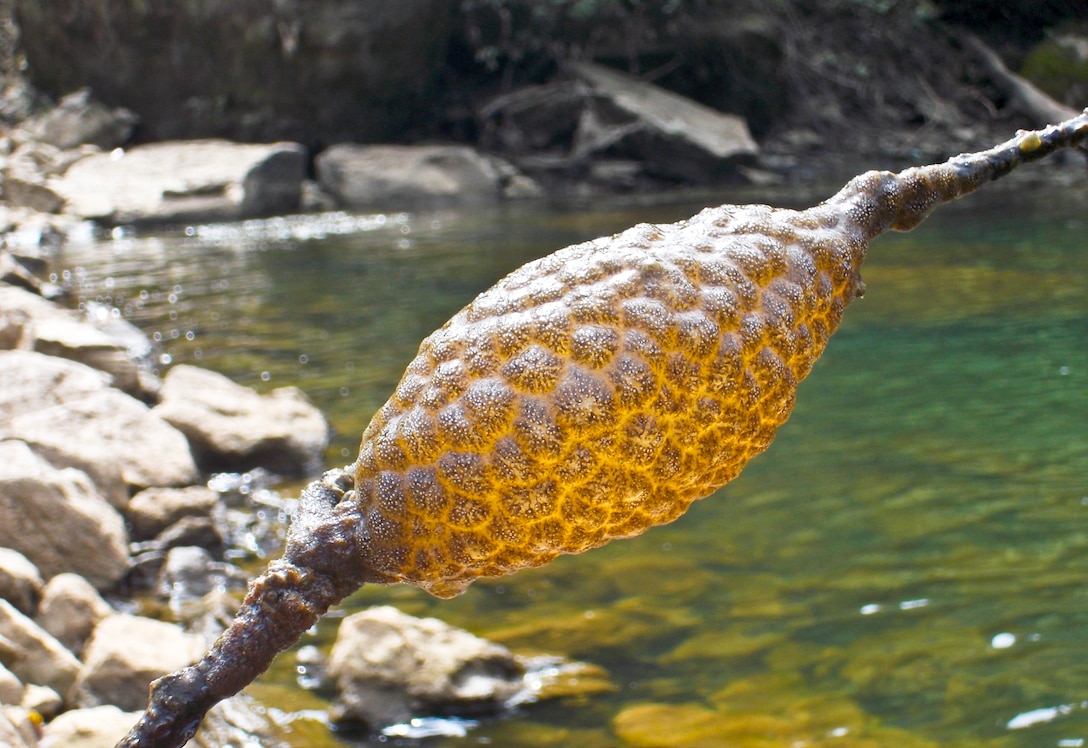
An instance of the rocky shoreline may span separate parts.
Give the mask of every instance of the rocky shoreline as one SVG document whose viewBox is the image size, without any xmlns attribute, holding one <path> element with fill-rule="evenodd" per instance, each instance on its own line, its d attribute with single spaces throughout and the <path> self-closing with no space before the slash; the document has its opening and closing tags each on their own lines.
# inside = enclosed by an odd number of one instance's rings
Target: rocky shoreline
<svg viewBox="0 0 1088 748">
<path fill-rule="evenodd" d="M 905 85 L 865 125 L 890 110 L 911 126 L 862 134 L 848 105 L 873 99 L 863 74 L 845 90 L 831 85 L 852 62 L 806 55 L 816 31 L 791 19 L 717 17 L 694 37 L 698 46 L 735 49 L 775 91 L 793 88 L 814 93 L 787 118 L 787 104 L 753 94 L 744 116 L 731 115 L 634 74 L 571 56 L 546 76 L 526 76 L 515 86 L 478 85 L 465 94 L 458 120 L 457 85 L 447 84 L 440 130 L 417 130 L 398 138 L 437 90 L 432 68 L 457 38 L 447 0 L 392 3 L 365 20 L 349 4 L 331 3 L 308 16 L 289 2 L 277 4 L 277 23 L 266 23 L 263 3 L 248 36 L 227 25 L 215 32 L 266 44 L 261 63 L 244 72 L 239 90 L 265 90 L 251 79 L 256 69 L 282 98 L 231 105 L 231 90 L 185 91 L 164 98 L 135 84 L 145 110 L 104 104 L 54 51 L 58 32 L 96 74 L 105 57 L 91 45 L 106 18 L 93 9 L 64 28 L 48 15 L 48 4 L 19 1 L 32 63 L 66 95 L 50 106 L 17 75 L 0 101 L 0 117 L 11 124 L 0 138 L 0 587 L 0 744 L 17 748 L 112 745 L 135 721 L 151 680 L 196 660 L 232 614 L 247 575 L 232 561 L 240 531 L 278 543 L 276 527 L 253 525 L 257 506 L 289 518 L 294 505 L 262 484 L 268 474 L 312 479 L 323 467 L 330 432 L 326 420 L 299 389 L 287 387 L 262 396 L 206 369 L 175 365 L 160 380 L 148 360 L 152 347 L 143 334 L 107 309 L 65 307 L 62 288 L 49 280 L 50 255 L 68 236 L 132 225 L 152 227 L 326 210 L 397 211 L 440 205 L 477 206 L 518 199 L 576 198 L 671 184 L 772 183 L 809 178 L 837 155 L 879 143 L 898 158 L 947 156 L 967 142 L 986 141 L 1063 107 L 1006 67 L 987 45 L 960 34 L 963 55 L 945 62 L 975 75 L 968 92 L 935 76 L 935 89 Z M 419 621 L 382 607 L 347 619 L 329 660 L 308 652 L 298 661 L 338 693 L 331 717 L 378 731 L 436 711 L 499 709 L 550 695 L 609 689 L 606 674 L 575 664 L 528 660 L 434 621 Z M 278 723 L 244 694 L 217 706 L 196 738 L 195 745 L 280 744 Z M 418 46 L 414 59 L 373 61 L 358 35 L 390 33 L 434 40 Z M 163 604 L 166 621 L 142 615 L 134 597 L 151 593 Z M 956 46 L 928 32 L 914 45 L 933 58 Z M 363 80 L 373 93 L 359 112 L 342 110 L 356 99 L 343 93 Z M 363 658 L 361 641 L 384 641 L 389 659 Z M 868 27 L 856 36 L 858 49 L 889 43 Z M 129 94 L 120 75 L 101 95 L 115 102 Z M 351 74 L 309 64 L 329 53 Z M 477 673 L 471 695 L 460 691 L 458 672 Z M 805 65 L 787 70 L 783 62 L 789 44 Z M 639 65 L 677 51 L 650 50 Z M 893 89 L 874 66 L 873 86 Z M 190 71 L 153 70 L 178 81 Z M 1008 106 L 998 118 L 987 96 Z M 442 659 L 446 670 L 413 667 Z M 237 44 L 207 44 L 227 55 Z M 475 130 L 471 137 L 450 137 L 457 128 Z M 621 58 L 614 48 L 594 59 Z M 432 646 L 459 656 L 438 658 Z M 141 51 L 132 39 L 125 58 Z M 389 736 L 413 736 L 397 726 Z"/>
</svg>

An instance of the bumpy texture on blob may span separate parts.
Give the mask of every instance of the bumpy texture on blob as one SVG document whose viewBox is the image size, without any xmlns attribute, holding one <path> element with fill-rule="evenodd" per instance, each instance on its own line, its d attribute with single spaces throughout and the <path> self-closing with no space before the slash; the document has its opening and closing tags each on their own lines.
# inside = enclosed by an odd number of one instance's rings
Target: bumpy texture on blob
<svg viewBox="0 0 1088 748">
<path fill-rule="evenodd" d="M 691 504 L 733 479 L 753 456 L 765 450 L 793 407 L 797 384 L 808 374 L 861 285 L 859 271 L 869 232 L 835 210 L 792 211 L 756 205 L 708 209 L 689 220 L 669 225 L 640 225 L 615 236 L 575 245 L 518 269 L 483 294 L 424 342 L 393 395 L 365 430 L 355 470 L 355 505 L 369 538 L 367 563 L 376 580 L 409 582 L 444 598 L 458 593 L 474 579 L 544 564 L 559 554 L 580 552 L 678 518 Z"/>
</svg>

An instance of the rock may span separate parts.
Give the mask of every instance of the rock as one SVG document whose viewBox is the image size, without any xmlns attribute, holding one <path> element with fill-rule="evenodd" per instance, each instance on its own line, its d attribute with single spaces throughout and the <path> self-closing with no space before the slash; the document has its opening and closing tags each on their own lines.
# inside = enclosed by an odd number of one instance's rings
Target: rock
<svg viewBox="0 0 1088 748">
<path fill-rule="evenodd" d="M 61 149 L 73 149 L 86 144 L 109 150 L 124 144 L 130 138 L 139 118 L 132 112 L 123 108 L 111 109 L 92 99 L 90 89 L 85 87 L 61 98 L 56 107 L 28 119 L 20 124 L 13 136 L 17 139 L 45 143 Z"/>
<path fill-rule="evenodd" d="M 192 546 L 178 546 L 168 551 L 159 575 L 157 587 L 160 594 L 169 596 L 172 609 L 180 613 L 181 606 L 201 599 L 214 590 L 225 589 L 229 586 L 244 589 L 248 580 L 245 574 L 235 566 L 222 562 L 215 561 L 212 555 L 204 548 Z"/>
<path fill-rule="evenodd" d="M 226 746 L 259 746 L 263 748 L 287 748 L 288 744 L 273 737 L 275 729 L 266 709 L 243 695 L 239 695 L 219 703 L 208 713 L 196 735 L 188 745 L 192 748 L 222 748 Z"/>
<path fill-rule="evenodd" d="M 384 605 L 349 616 L 342 622 L 329 660 L 329 673 L 336 683 L 337 695 L 329 716 L 334 722 L 362 722 L 374 730 L 422 715 L 468 713 L 494 710 L 522 688 L 523 668 L 507 649 L 432 618 L 418 619 Z"/>
<path fill-rule="evenodd" d="M 22 554 L 12 548 L 0 547 L 0 598 L 7 600 L 25 615 L 34 615 L 43 586 L 43 581 L 37 567 Z"/>
<path fill-rule="evenodd" d="M 53 689 L 46 686 L 31 684 L 26 686 L 22 700 L 19 705 L 23 708 L 36 713 L 46 720 L 53 719 L 63 708 L 63 698 Z"/>
<path fill-rule="evenodd" d="M 3 170 L 2 191 L 3 199 L 11 205 L 29 208 L 42 213 L 59 213 L 65 202 L 65 198 L 49 185 L 41 174 L 21 169 L 14 165 L 10 165 Z"/>
<path fill-rule="evenodd" d="M 307 160 L 305 149 L 296 143 L 246 144 L 216 140 L 153 143 L 89 156 L 73 164 L 62 176 L 49 181 L 50 186 L 66 200 L 65 211 L 76 216 L 109 224 L 182 223 L 192 221 L 231 220 L 290 212 L 298 210 Z"/>
<path fill-rule="evenodd" d="M 650 173 L 658 176 L 704 182 L 727 175 L 738 164 L 749 160 L 757 154 L 758 148 L 742 118 L 717 111 L 673 93 L 596 64 L 582 62 L 573 64 L 575 74 L 591 87 L 600 105 L 587 110 L 576 135 L 575 151 L 586 153 L 606 150 L 637 158 Z"/>
<path fill-rule="evenodd" d="M 0 664 L 6 667 L 10 667 L 19 657 L 19 647 L 12 641 L 0 633 Z"/>
<path fill-rule="evenodd" d="M 21 613 L 5 600 L 0 599 L 0 634 L 15 644 L 18 649 L 18 659 L 7 667 L 25 684 L 47 685 L 59 693 L 66 693 L 75 681 L 81 666 L 73 654 L 32 620 Z"/>
<path fill-rule="evenodd" d="M 34 350 L 44 354 L 74 360 L 110 374 L 114 385 L 127 393 L 137 395 L 141 392 L 141 382 L 136 364 L 128 355 L 126 350 L 108 335 L 83 321 L 58 316 L 38 321 L 34 324 L 35 343 Z"/>
<path fill-rule="evenodd" d="M 306 476 L 320 471 L 328 442 L 328 425 L 323 415 L 297 387 L 283 387 L 262 396 L 251 389 L 240 386 L 220 374 L 189 365 L 179 365 L 171 369 L 164 379 L 159 402 L 152 412 L 187 435 L 198 463 L 204 471 L 244 471 L 259 465 L 281 475 Z"/>
<path fill-rule="evenodd" d="M 264 0 L 242 0 L 224 5 L 185 1 L 163 5 L 140 0 L 92 1 L 70 6 L 27 0 L 14 2 L 21 31 L 19 41 L 28 63 L 27 74 L 38 88 L 55 96 L 89 85 L 103 102 L 133 110 L 141 117 L 141 136 L 147 140 L 216 136 L 248 141 L 301 140 L 310 145 L 356 137 L 368 141 L 394 138 L 432 110 L 436 85 L 445 57 L 458 0 L 389 0 L 268 3 Z"/>
<path fill-rule="evenodd" d="M 340 144 L 323 151 L 314 161 L 319 184 L 342 205 L 355 208 L 407 209 L 412 207 L 456 204 L 465 205 L 494 202 L 504 198 L 507 184 L 523 188 L 525 178 L 520 176 L 514 167 L 493 157 L 483 156 L 467 146 L 413 146 Z"/>
<path fill-rule="evenodd" d="M 30 266 L 37 263 L 24 256 L 20 256 L 6 250 L 0 249 L 0 283 L 23 289 L 43 298 L 55 298 L 62 293 L 57 285 L 41 279 Z M 17 320 L 13 320 L 10 312 L 0 305 L 0 349 L 8 349 L 17 347 L 20 336 L 13 336 L 6 331 L 12 323 L 21 324 Z"/>
<path fill-rule="evenodd" d="M 156 551 L 167 552 L 173 549 L 183 547 L 196 547 L 209 550 L 218 555 L 222 555 L 226 545 L 225 540 L 216 523 L 208 517 L 183 517 L 151 540 L 137 545 L 140 551 Z"/>
<path fill-rule="evenodd" d="M 41 748 L 104 748 L 115 745 L 129 730 L 140 716 L 137 712 L 126 712 L 113 705 L 104 705 L 95 707 L 70 710 L 60 715 L 46 725 L 40 742 Z"/>
<path fill-rule="evenodd" d="M 13 333 L 10 348 L 21 348 L 76 361 L 109 374 L 113 385 L 138 397 L 145 397 L 138 363 L 139 357 L 150 352 L 150 343 L 142 333 L 135 332 L 111 319 L 109 314 L 97 315 L 93 321 L 77 312 L 64 308 L 22 288 L 0 285 L 0 310 L 15 324 L 21 324 L 18 338 Z"/>
<path fill-rule="evenodd" d="M 144 403 L 109 386 L 100 373 L 79 363 L 26 351 L 0 351 L 0 380 L 6 384 L 0 391 L 0 438 L 21 439 L 54 465 L 79 468 L 90 476 L 101 493 L 118 508 L 126 504 L 130 491 L 152 486 L 176 486 L 197 483 L 199 476 L 185 436 L 154 414 Z"/>
<path fill-rule="evenodd" d="M 74 573 L 61 573 L 51 578 L 42 591 L 41 599 L 35 621 L 77 656 L 81 653 L 85 643 L 98 623 L 113 613 L 113 609 L 83 577 Z"/>
<path fill-rule="evenodd" d="M 183 488 L 149 488 L 134 495 L 128 503 L 125 514 L 129 524 L 131 538 L 135 541 L 150 540 L 185 516 L 210 518 L 219 504 L 219 494 L 204 486 L 191 486 Z"/>
<path fill-rule="evenodd" d="M 6 748 L 34 748 L 39 745 L 36 735 L 36 722 L 29 711 L 20 706 L 0 705 L 0 744 Z"/>
<path fill-rule="evenodd" d="M 25 692 L 25 688 L 20 679 L 5 666 L 0 665 L 0 704 L 7 704 L 11 705 L 20 704 Z M 1 740 L 0 745 L 4 745 Z"/>
<path fill-rule="evenodd" d="M 125 710 L 141 710 L 147 704 L 148 686 L 152 680 L 192 664 L 203 654 L 206 644 L 202 637 L 185 633 L 175 625 L 147 618 L 118 613 L 106 618 L 98 624 L 84 650 L 84 663 L 68 697 L 73 704 L 83 707 L 113 704 Z"/>
<path fill-rule="evenodd" d="M 70 468 L 56 469 L 19 440 L 0 441 L 0 515 L 6 519 L 0 526 L 0 545 L 15 549 L 32 561 L 45 576 L 76 571 L 99 588 L 109 588 L 123 577 L 129 566 L 126 531 L 120 514 L 96 492 L 84 473 Z"/>
</svg>

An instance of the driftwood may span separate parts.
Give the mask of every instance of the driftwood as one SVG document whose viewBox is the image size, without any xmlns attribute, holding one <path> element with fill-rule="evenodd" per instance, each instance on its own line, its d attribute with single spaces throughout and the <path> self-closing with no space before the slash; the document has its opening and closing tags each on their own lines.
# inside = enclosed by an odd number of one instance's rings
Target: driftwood
<svg viewBox="0 0 1088 748">
<path fill-rule="evenodd" d="M 445 598 L 459 593 L 474 580 L 544 564 L 561 553 L 578 553 L 669 521 L 737 475 L 749 459 L 766 448 L 791 411 L 798 382 L 808 374 L 849 304 L 864 290 L 859 272 L 871 240 L 886 230 L 910 230 L 937 205 L 959 197 L 1029 161 L 1088 142 L 1087 111 L 1056 126 L 1023 133 L 992 149 L 901 172 L 867 172 L 812 209 L 797 211 L 755 205 L 714 207 L 678 224 L 637 226 L 615 236 L 578 244 L 522 267 L 480 296 L 424 342 L 393 395 L 364 432 L 358 460 L 345 471 L 333 471 L 306 487 L 282 557 L 252 583 L 236 619 L 197 664 L 152 683 L 149 707 L 120 747 L 173 748 L 191 738 L 209 707 L 245 687 L 335 603 L 364 583 L 408 582 Z"/>
</svg>

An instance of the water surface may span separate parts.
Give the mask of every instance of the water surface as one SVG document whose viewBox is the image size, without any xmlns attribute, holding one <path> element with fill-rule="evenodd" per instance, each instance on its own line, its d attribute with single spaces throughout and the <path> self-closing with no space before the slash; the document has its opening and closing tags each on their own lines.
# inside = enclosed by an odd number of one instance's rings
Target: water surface
<svg viewBox="0 0 1088 748">
<path fill-rule="evenodd" d="M 428 745 L 579 746 L 1083 746 L 1088 736 L 1088 425 L 1088 189 L 1049 188 L 1032 195 L 999 185 L 941 210 L 915 233 L 877 239 L 864 272 L 867 288 L 799 394 L 797 409 L 772 448 L 732 483 L 668 528 L 509 578 L 479 583 L 454 601 L 438 601 L 412 588 L 367 588 L 348 600 L 347 610 L 389 602 L 415 615 L 433 615 L 526 653 L 547 652 L 595 663 L 608 671 L 614 690 L 607 694 L 528 706 L 503 720 L 485 721 L 463 738 L 433 738 Z M 105 303 L 156 338 L 161 366 L 182 362 L 204 365 L 261 390 L 297 384 L 325 411 L 336 430 L 328 464 L 351 462 L 362 427 L 391 391 L 422 338 L 506 272 L 553 249 L 645 221 L 675 221 L 716 200 L 748 201 L 729 195 L 612 203 L 593 209 L 513 206 L 487 211 L 292 218 L 136 234 L 124 230 L 65 250 L 68 282 L 82 300 Z M 322 696 L 299 689 L 290 653 L 251 691 L 283 710 L 324 707 Z M 299 746 L 344 745 L 322 727 L 298 721 L 292 738 Z M 336 622 L 329 618 L 307 642 L 329 644 Z M 783 193 L 764 198 L 782 205 L 811 200 Z"/>
</svg>

